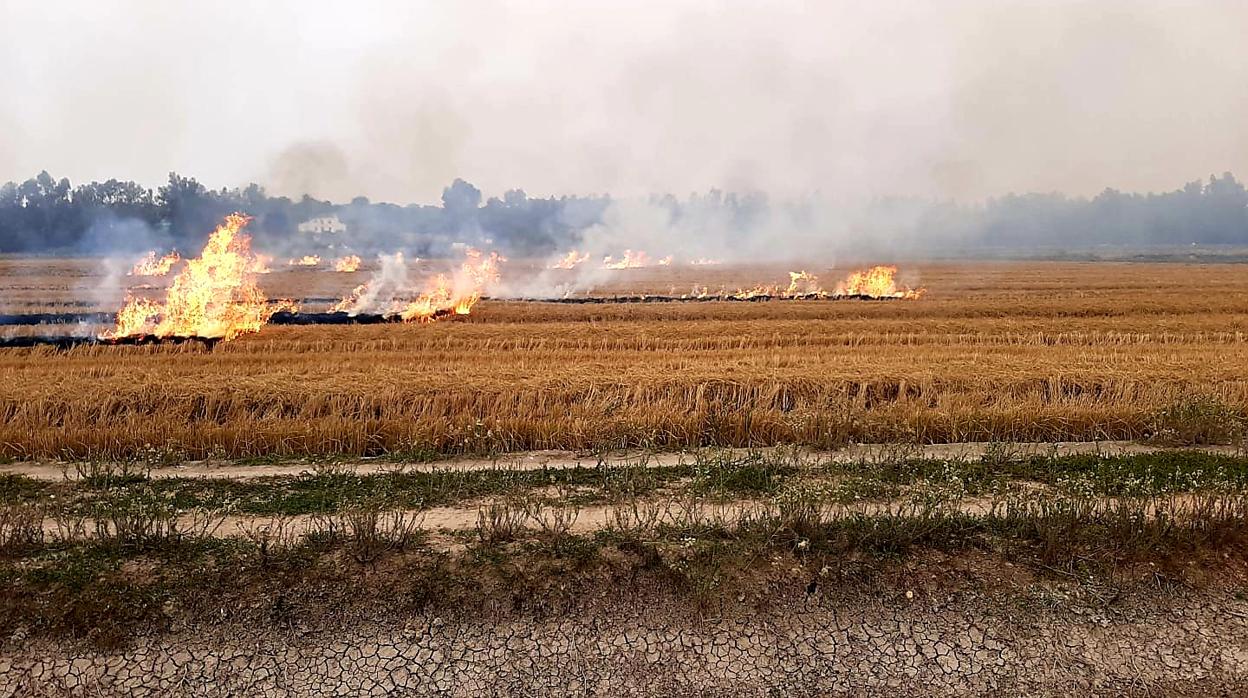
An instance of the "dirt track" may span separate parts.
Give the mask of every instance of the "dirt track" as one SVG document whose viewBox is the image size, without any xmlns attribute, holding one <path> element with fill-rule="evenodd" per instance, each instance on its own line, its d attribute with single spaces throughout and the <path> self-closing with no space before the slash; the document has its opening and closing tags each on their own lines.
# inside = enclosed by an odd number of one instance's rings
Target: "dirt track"
<svg viewBox="0 0 1248 698">
<path fill-rule="evenodd" d="M 1042 695 L 1240 695 L 1248 680 L 1248 607 L 1240 580 L 1178 589 L 1160 582 L 1124 597 L 1085 588 L 1073 579 L 1037 578 L 1009 568 L 1003 559 L 967 563 L 972 554 L 914 561 L 908 572 L 864 593 L 840 591 L 835 576 L 812 579 L 784 565 L 769 572 L 785 579 L 775 601 L 764 583 L 745 594 L 711 599 L 709 608 L 696 609 L 691 599 L 664 592 L 623 592 L 609 585 L 577 602 L 577 608 L 521 613 L 500 597 L 493 612 L 455 617 L 419 614 L 396 616 L 390 598 L 359 613 L 282 616 L 280 602 L 240 623 L 237 608 L 210 608 L 207 615 L 181 617 L 175 603 L 167 609 L 173 626 L 114 651 L 44 639 L 25 627 L 5 627 L 0 635 L 0 698 L 23 696 L 623 695 Z M 410 467 L 471 469 L 594 466 L 598 458 L 546 452 L 519 455 L 509 462 L 460 460 Z M 235 477 L 297 474 L 309 464 L 228 466 L 201 463 L 152 471 L 160 476 Z M 477 503 L 424 510 L 423 526 L 435 534 L 474 527 Z M 974 459 L 986 453 L 985 445 L 957 444 L 906 452 L 909 457 Z M 1058 453 L 1134 453 L 1158 450 L 1130 443 L 1060 444 Z M 609 507 L 587 506 L 571 530 L 582 532 L 604 527 L 612 513 Z M 846 461 L 875 458 L 896 447 L 860 447 L 818 456 Z M 17 463 L 5 470 L 60 479 L 60 466 Z M 216 535 L 234 535 L 264 517 L 229 517 Z M 689 462 L 690 454 L 663 454 L 645 459 L 649 465 Z M 287 590 L 260 585 L 258 597 L 278 603 Z M 395 467 L 391 463 L 360 462 L 353 465 L 361 473 Z M 746 502 L 705 505 L 734 512 Z M 1049 444 L 1017 447 L 1048 454 Z M 640 463 L 635 453 L 610 461 Z M 305 526 L 307 517 L 290 517 L 290 526 Z M 359 576 L 376 572 L 360 566 Z"/>
<path fill-rule="evenodd" d="M 1092 454 L 1125 455 L 1172 450 L 1189 450 L 1225 454 L 1242 453 L 1242 449 L 1234 446 L 1214 446 L 1179 449 L 1169 449 L 1127 441 L 994 444 L 978 442 L 913 446 L 861 444 L 834 451 L 806 451 L 811 461 L 820 459 L 843 463 L 894 457 L 951 460 L 972 460 L 981 458 L 992 449 L 1005 448 L 1016 454 L 1057 455 Z M 427 463 L 400 463 L 379 459 L 349 460 L 335 466 L 358 474 L 380 473 L 400 468 L 410 471 L 510 469 L 515 470 L 557 469 L 580 467 L 639 465 L 658 467 L 692 462 L 693 452 L 618 452 L 603 456 L 563 451 L 533 451 L 500 455 L 494 458 L 455 458 Z M 292 476 L 315 469 L 313 465 L 305 461 L 243 465 L 225 461 L 191 461 L 177 466 L 152 468 L 149 475 L 155 478 L 170 477 L 245 478 L 273 476 Z M 78 477 L 73 464 L 50 462 L 19 462 L 0 465 L 0 473 L 11 473 L 44 480 L 74 479 Z M 743 454 L 747 449 L 727 449 Z"/>
</svg>

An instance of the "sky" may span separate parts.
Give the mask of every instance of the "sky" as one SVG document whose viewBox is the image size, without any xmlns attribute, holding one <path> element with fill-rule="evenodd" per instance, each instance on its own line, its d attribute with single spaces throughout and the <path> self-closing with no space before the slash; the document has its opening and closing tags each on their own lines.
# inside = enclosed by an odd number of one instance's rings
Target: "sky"
<svg viewBox="0 0 1248 698">
<path fill-rule="evenodd" d="M 1224 170 L 1248 174 L 1248 2 L 1190 0 L 837 2 L 669 0 L 627 2 L 483 1 L 263 2 L 0 0 L 0 181 L 23 179 L 43 170 L 76 182 L 120 178 L 157 186 L 174 170 L 216 188 L 259 182 L 274 193 L 344 201 L 358 195 L 400 203 L 437 203 L 443 186 L 460 176 L 493 196 L 518 186 L 533 196 L 607 193 L 624 196 L 723 189 L 858 199 L 897 195 L 973 201 L 1014 191 L 1057 191 L 1086 196 L 1110 187 L 1128 191 L 1163 191 Z"/>
</svg>

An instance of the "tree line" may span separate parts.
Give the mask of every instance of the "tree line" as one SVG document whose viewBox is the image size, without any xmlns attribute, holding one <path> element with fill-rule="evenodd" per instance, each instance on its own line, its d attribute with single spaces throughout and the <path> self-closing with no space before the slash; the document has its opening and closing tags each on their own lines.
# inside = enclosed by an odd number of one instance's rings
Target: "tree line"
<svg viewBox="0 0 1248 698">
<path fill-rule="evenodd" d="M 404 249 L 436 253 L 454 241 L 484 244 L 515 255 L 541 255 L 574 246 L 586 229 L 603 223 L 612 200 L 608 196 L 531 198 L 518 188 L 484 200 L 480 189 L 458 178 L 443 190 L 441 205 L 375 203 L 362 196 L 340 205 L 306 196 L 298 199 L 269 195 L 260 185 L 215 190 L 175 172 L 156 190 L 116 179 L 76 185 L 43 172 L 27 180 L 0 185 L 0 253 L 102 253 L 159 247 L 195 250 L 224 215 L 238 210 L 255 217 L 251 229 L 261 245 L 292 239 L 301 221 L 335 214 L 348 228 L 344 244 L 360 251 Z M 980 245 L 997 247 L 1188 244 L 1248 244 L 1248 191 L 1231 173 L 1191 182 L 1172 192 L 1139 194 L 1108 189 L 1092 198 L 1050 193 L 1013 194 L 974 204 L 899 198 L 878 200 L 840 221 L 861 238 L 897 236 L 917 246 L 957 243 L 964 248 Z M 695 235 L 711 226 L 727 237 L 765 232 L 778 216 L 816 227 L 829 218 L 818 198 L 772 203 L 762 194 L 736 194 L 714 190 L 680 199 L 672 195 L 652 196 L 647 203 L 665 213 L 675 234 Z"/>
<path fill-rule="evenodd" d="M 318 217 L 337 215 L 352 233 L 348 244 L 367 249 L 372 242 L 380 249 L 403 247 L 419 251 L 450 240 L 498 238 L 502 247 L 512 251 L 538 253 L 565 240 L 576 231 L 600 220 L 609 199 L 603 197 L 528 198 L 523 191 L 513 190 L 482 203 L 479 189 L 459 179 L 444 190 L 442 206 L 373 203 L 363 196 L 341 205 L 304 196 L 299 199 L 270 195 L 258 184 L 232 189 L 210 189 L 193 178 L 171 173 L 165 184 L 153 190 L 131 181 L 110 180 L 73 186 L 67 178 L 55 179 L 45 171 L 23 182 L 0 185 L 0 252 L 106 252 L 161 246 L 186 250 L 198 247 L 226 214 L 239 211 L 254 217 L 249 229 L 261 244 L 293 237 L 299 223 Z"/>
</svg>

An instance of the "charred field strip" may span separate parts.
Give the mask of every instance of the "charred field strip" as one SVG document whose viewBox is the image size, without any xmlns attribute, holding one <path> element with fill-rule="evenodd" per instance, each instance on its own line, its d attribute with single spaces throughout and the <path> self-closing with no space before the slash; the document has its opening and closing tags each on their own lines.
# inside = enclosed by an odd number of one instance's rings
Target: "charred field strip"
<svg viewBox="0 0 1248 698">
<path fill-rule="evenodd" d="M 794 301 L 893 301 L 899 298 L 852 295 L 831 296 L 823 294 L 774 295 L 755 294 L 747 296 L 673 296 L 651 295 L 549 298 L 482 299 L 482 300 L 532 304 L 578 305 L 617 305 L 685 303 L 756 303 Z M 211 352 L 221 339 L 212 337 L 142 334 L 133 336 L 113 337 L 82 335 L 28 335 L 12 337 L 0 337 L 0 349 L 46 347 L 61 351 L 84 346 L 129 346 L 178 345 L 195 342 Z M 381 325 L 408 322 L 400 314 L 352 313 L 340 311 L 320 312 L 299 312 L 282 310 L 271 315 L 266 324 L 276 326 L 326 326 Z M 0 315 L 0 327 L 43 326 L 81 327 L 110 325 L 116 321 L 116 314 L 100 312 L 82 313 L 33 313 Z M 456 312 L 449 310 L 438 310 L 422 319 L 426 321 L 454 317 Z M 312 298 L 303 301 L 310 302 L 327 300 Z"/>
<path fill-rule="evenodd" d="M 116 321 L 116 314 L 103 312 L 88 312 L 86 313 L 38 313 L 8 314 L 0 315 L 0 326 L 58 325 L 66 325 L 89 324 L 94 325 L 111 324 Z"/>
<path fill-rule="evenodd" d="M 378 324 L 404 321 L 397 315 L 367 314 L 351 314 L 344 312 L 319 312 L 315 313 L 280 311 L 271 316 L 267 324 L 280 325 L 325 325 Z M 69 325 L 106 325 L 114 323 L 117 317 L 115 313 L 93 312 L 91 313 L 36 313 L 0 315 L 0 326 Z"/>
<path fill-rule="evenodd" d="M 653 295 L 591 296 L 536 298 L 482 297 L 482 301 L 497 301 L 523 303 L 584 305 L 662 303 L 680 303 L 816 301 L 896 301 L 900 298 L 850 295 L 805 294 L 785 295 L 751 294 L 747 296 L 729 295 L 685 296 Z M 267 325 L 325 325 L 378 324 L 404 321 L 396 314 L 329 312 L 303 312 L 279 311 L 269 318 Z M 80 313 L 38 313 L 0 314 L 0 326 L 69 325 L 99 325 L 115 323 L 116 313 L 100 312 Z M 297 301 L 305 304 L 337 302 L 341 299 L 309 297 Z M 438 317 L 453 314 L 443 311 Z"/>
<path fill-rule="evenodd" d="M 732 303 L 800 301 L 876 301 L 881 302 L 903 300 L 898 296 L 873 296 L 854 294 L 802 293 L 792 294 L 749 293 L 729 294 L 675 295 L 650 294 L 642 295 L 595 295 L 537 298 L 494 298 L 486 297 L 481 300 L 495 300 L 524 303 L 545 303 L 575 305 L 630 304 L 661 303 L 712 303 L 721 302 Z"/>
<path fill-rule="evenodd" d="M 85 346 L 98 346 L 102 347 L 113 346 L 122 347 L 167 345 L 172 346 L 192 344 L 201 346 L 210 351 L 222 340 L 218 337 L 174 336 L 163 336 L 144 334 L 140 335 L 113 338 L 89 336 L 41 336 L 35 335 L 0 338 L 0 348 L 23 348 L 46 347 L 62 351 Z"/>
</svg>

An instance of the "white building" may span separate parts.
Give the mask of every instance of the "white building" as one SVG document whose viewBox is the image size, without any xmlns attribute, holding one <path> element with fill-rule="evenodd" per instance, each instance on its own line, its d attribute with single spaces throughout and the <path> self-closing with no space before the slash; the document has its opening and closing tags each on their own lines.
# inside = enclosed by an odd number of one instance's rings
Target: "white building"
<svg viewBox="0 0 1248 698">
<path fill-rule="evenodd" d="M 328 216 L 313 218 L 298 224 L 297 228 L 300 233 L 309 234 L 325 234 L 323 233 L 336 234 L 346 232 L 346 226 L 336 215 Z"/>
</svg>

